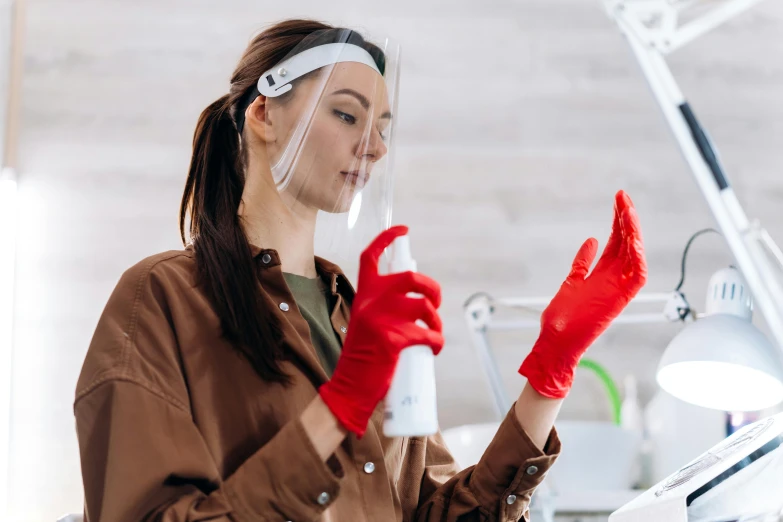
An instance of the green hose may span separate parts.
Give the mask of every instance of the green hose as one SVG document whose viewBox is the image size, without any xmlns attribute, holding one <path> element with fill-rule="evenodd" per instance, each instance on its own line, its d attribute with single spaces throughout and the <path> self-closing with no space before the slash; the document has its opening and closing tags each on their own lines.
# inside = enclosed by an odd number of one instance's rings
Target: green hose
<svg viewBox="0 0 783 522">
<path fill-rule="evenodd" d="M 601 365 L 595 361 L 590 359 L 582 359 L 579 364 L 579 367 L 593 371 L 603 383 L 610 400 L 613 414 L 613 420 L 615 424 L 619 426 L 621 422 L 621 405 L 622 401 L 619 390 L 614 381 L 606 369 Z"/>
</svg>

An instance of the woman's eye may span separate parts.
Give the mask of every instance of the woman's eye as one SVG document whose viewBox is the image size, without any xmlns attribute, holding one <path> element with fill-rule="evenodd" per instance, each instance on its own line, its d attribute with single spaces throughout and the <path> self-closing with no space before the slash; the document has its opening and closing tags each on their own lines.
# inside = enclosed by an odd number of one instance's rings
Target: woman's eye
<svg viewBox="0 0 783 522">
<path fill-rule="evenodd" d="M 353 116 L 344 112 L 338 110 L 334 110 L 334 114 L 343 121 L 348 124 L 353 124 L 356 122 L 356 118 Z"/>
</svg>

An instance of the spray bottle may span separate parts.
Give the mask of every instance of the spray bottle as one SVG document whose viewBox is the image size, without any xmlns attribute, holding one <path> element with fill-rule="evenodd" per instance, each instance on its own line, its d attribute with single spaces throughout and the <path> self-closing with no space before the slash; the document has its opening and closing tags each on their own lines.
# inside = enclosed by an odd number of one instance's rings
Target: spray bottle
<svg viewBox="0 0 783 522">
<path fill-rule="evenodd" d="M 384 434 L 389 437 L 412 436 L 422 436 L 434 434 L 438 431 L 434 360 L 434 354 L 429 346 L 417 345 L 405 348 L 401 353 L 391 385 L 385 401 Z M 397 238 L 390 247 L 389 273 L 396 273 L 408 271 L 416 271 L 416 263 L 411 256 L 409 236 L 402 236 Z M 424 297 L 412 293 L 408 297 Z M 422 326 L 427 327 L 422 323 L 418 323 Z"/>
</svg>

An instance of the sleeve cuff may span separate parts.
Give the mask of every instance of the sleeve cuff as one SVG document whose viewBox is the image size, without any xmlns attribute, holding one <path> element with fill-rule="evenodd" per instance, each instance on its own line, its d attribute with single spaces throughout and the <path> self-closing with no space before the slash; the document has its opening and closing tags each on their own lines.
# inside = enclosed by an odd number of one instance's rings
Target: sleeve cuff
<svg viewBox="0 0 783 522">
<path fill-rule="evenodd" d="M 546 474 L 560 454 L 561 444 L 554 427 L 542 452 L 534 443 L 517 420 L 513 405 L 474 471 L 471 482 L 471 488 L 479 501 L 493 513 L 502 512 L 501 520 L 518 520 L 522 518 L 534 490 L 543 480 Z"/>
<path fill-rule="evenodd" d="M 237 509 L 245 512 L 247 520 L 257 520 L 268 515 L 269 491 L 259 492 L 266 484 L 273 489 L 273 496 L 282 514 L 293 520 L 315 520 L 333 503 L 339 493 L 343 471 L 337 458 L 330 458 L 326 463 L 320 458 L 299 419 L 294 419 L 283 427 L 277 434 L 242 465 L 227 481 L 228 491 Z"/>
</svg>

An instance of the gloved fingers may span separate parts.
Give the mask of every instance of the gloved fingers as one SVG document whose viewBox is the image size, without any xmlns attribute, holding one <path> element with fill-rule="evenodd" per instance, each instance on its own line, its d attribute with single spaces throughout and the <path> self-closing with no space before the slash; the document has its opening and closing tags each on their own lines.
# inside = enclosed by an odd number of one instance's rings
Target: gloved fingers
<svg viewBox="0 0 783 522">
<path fill-rule="evenodd" d="M 390 288 L 394 293 L 404 295 L 410 293 L 417 293 L 422 295 L 430 301 L 437 309 L 441 304 L 442 298 L 440 285 L 433 279 L 423 274 L 410 271 L 387 275 L 386 277 Z"/>
<path fill-rule="evenodd" d="M 622 233 L 620 219 L 622 210 L 621 206 L 625 203 L 619 197 L 620 192 L 618 192 L 615 197 L 615 202 L 613 206 L 613 218 L 611 231 L 605 248 L 602 257 L 606 256 L 606 257 L 611 258 L 616 256 L 620 249 L 620 244 L 622 240 Z"/>
<path fill-rule="evenodd" d="M 615 202 L 613 208 L 613 220 L 611 232 L 609 238 L 602 254 L 595 268 L 596 272 L 604 269 L 605 265 L 615 259 L 622 254 L 622 250 L 623 236 L 621 219 L 622 213 L 630 206 L 634 206 L 629 197 L 622 189 L 615 194 Z"/>
<path fill-rule="evenodd" d="M 376 319 L 382 324 L 381 328 L 386 328 L 392 330 L 397 329 L 398 325 L 414 324 L 418 321 L 422 321 L 427 327 L 438 332 L 442 332 L 442 321 L 433 303 L 428 298 L 403 295 L 384 300 L 381 312 L 375 314 Z"/>
<path fill-rule="evenodd" d="M 439 354 L 445 344 L 445 340 L 441 332 L 435 330 L 424 328 L 413 323 L 407 323 L 398 328 L 398 332 L 405 337 L 406 345 L 402 347 L 403 349 L 415 345 L 425 345 L 430 347 L 435 355 Z"/>
<path fill-rule="evenodd" d="M 373 274 L 377 274 L 377 269 L 380 258 L 386 248 L 398 237 L 408 234 L 408 227 L 403 225 L 399 225 L 390 228 L 380 233 L 361 254 L 360 259 L 360 268 L 361 272 L 367 271 Z"/>
<path fill-rule="evenodd" d="M 628 208 L 633 208 L 634 206 L 633 202 L 629 195 L 623 190 L 619 190 L 615 196 L 615 204 L 619 210 L 620 215 Z"/>
<path fill-rule="evenodd" d="M 566 281 L 570 282 L 583 281 L 587 275 L 597 253 L 598 241 L 594 238 L 590 238 L 585 241 L 579 250 L 572 264 L 571 271 L 568 276 Z"/>
<path fill-rule="evenodd" d="M 620 224 L 623 238 L 626 239 L 632 236 L 640 238 L 642 235 L 638 215 L 634 206 L 630 205 L 624 209 L 621 215 Z"/>
<path fill-rule="evenodd" d="M 623 276 L 629 280 L 633 286 L 638 290 L 646 283 L 647 275 L 647 266 L 640 224 L 637 213 L 632 206 L 625 210 L 622 216 L 622 225 L 624 232 L 625 242 L 625 258 L 623 266 Z"/>
<path fill-rule="evenodd" d="M 399 316 L 411 322 L 422 321 L 431 329 L 435 331 L 442 332 L 442 320 L 432 302 L 428 298 L 414 297 L 404 297 L 403 301 L 395 312 L 400 314 Z"/>
</svg>

